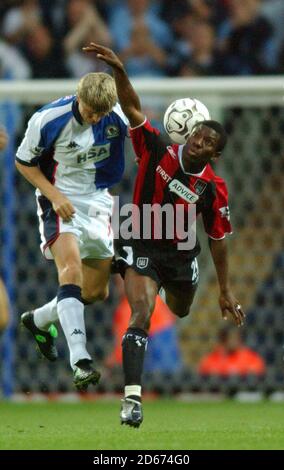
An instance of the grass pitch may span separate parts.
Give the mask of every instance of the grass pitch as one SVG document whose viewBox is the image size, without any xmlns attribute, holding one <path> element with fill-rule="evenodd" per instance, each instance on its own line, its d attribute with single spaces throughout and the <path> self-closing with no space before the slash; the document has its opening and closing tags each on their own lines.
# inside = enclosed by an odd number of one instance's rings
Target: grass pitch
<svg viewBox="0 0 284 470">
<path fill-rule="evenodd" d="M 147 450 L 154 449 L 158 450 L 229 449 L 284 449 L 284 409 L 283 404 L 264 402 L 252 404 L 243 404 L 229 401 L 218 403 L 189 403 L 179 402 L 174 400 L 160 400 L 144 403 L 144 421 L 139 430 L 119 425 L 119 399 L 115 402 L 98 401 L 75 404 L 55 403 L 41 403 L 17 404 L 4 402 L 0 403 L 0 449 L 23 449 L 27 450 L 44 449 L 56 449 L 77 450 L 81 449 L 98 450 Z"/>
</svg>

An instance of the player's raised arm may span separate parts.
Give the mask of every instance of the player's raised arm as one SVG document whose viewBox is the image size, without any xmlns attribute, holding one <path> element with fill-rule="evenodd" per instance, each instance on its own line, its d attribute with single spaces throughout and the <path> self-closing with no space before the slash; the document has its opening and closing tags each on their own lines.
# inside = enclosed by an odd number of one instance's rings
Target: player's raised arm
<svg viewBox="0 0 284 470">
<path fill-rule="evenodd" d="M 110 66 L 112 67 L 118 95 L 119 101 L 123 111 L 129 120 L 131 127 L 136 127 L 143 123 L 145 117 L 141 110 L 140 99 L 132 86 L 122 63 L 118 57 L 111 49 L 91 42 L 90 45 L 82 49 L 86 52 L 95 52 L 98 58 L 106 62 Z"/>
</svg>

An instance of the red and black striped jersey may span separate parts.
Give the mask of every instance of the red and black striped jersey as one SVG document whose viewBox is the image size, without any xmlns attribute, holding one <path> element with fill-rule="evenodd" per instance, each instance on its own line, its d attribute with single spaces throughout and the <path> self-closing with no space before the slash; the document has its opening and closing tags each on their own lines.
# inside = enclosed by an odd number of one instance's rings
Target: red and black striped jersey
<svg viewBox="0 0 284 470">
<path fill-rule="evenodd" d="M 134 192 L 133 203 L 141 208 L 145 204 L 158 204 L 162 206 L 169 203 L 175 208 L 179 205 L 183 205 L 185 211 L 190 210 L 191 203 L 196 205 L 196 215 L 201 214 L 206 232 L 210 238 L 218 240 L 224 238 L 226 234 L 232 232 L 229 216 L 228 199 L 228 192 L 224 180 L 215 174 L 211 166 L 208 163 L 200 174 L 192 174 L 185 172 L 182 162 L 182 155 L 183 145 L 167 145 L 157 129 L 153 128 L 150 121 L 146 120 L 143 124 L 136 128 L 130 129 L 130 133 L 135 152 L 140 161 Z M 173 244 L 177 240 L 172 240 Z"/>
</svg>

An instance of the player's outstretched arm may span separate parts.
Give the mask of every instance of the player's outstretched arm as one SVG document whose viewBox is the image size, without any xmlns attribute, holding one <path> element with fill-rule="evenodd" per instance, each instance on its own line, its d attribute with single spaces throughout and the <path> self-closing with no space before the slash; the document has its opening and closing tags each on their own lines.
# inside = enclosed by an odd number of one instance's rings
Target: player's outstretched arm
<svg viewBox="0 0 284 470">
<path fill-rule="evenodd" d="M 245 315 L 240 304 L 233 294 L 230 287 L 229 282 L 229 277 L 228 256 L 226 240 L 225 239 L 217 240 L 210 239 L 210 249 L 213 260 L 217 274 L 220 290 L 219 302 L 222 313 L 223 318 L 227 319 L 229 314 L 232 316 L 235 323 L 239 326 L 243 325 L 244 321 Z"/>
<path fill-rule="evenodd" d="M 135 127 L 143 123 L 145 117 L 141 110 L 140 99 L 132 86 L 122 63 L 118 57 L 111 49 L 91 42 L 90 45 L 82 49 L 86 52 L 95 52 L 98 58 L 102 60 L 112 67 L 114 77 L 116 84 L 118 98 L 123 111 L 129 120 L 131 127 Z"/>
</svg>

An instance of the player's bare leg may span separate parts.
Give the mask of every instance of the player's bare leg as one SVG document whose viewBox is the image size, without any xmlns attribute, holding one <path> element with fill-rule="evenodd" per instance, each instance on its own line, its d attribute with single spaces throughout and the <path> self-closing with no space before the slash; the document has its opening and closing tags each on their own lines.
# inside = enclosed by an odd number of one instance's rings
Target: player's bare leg
<svg viewBox="0 0 284 470">
<path fill-rule="evenodd" d="M 110 269 L 112 258 L 100 260 L 92 259 L 86 259 L 82 260 L 83 285 L 82 286 L 82 298 L 84 303 L 87 304 L 106 299 L 108 295 L 108 286 L 110 273 Z M 51 324 L 58 321 L 57 306 L 57 297 L 56 297 L 46 304 L 34 310 L 34 319 L 36 326 L 42 330 L 47 331 Z"/>
<path fill-rule="evenodd" d="M 54 258 L 58 273 L 59 288 L 57 298 L 57 309 L 60 322 L 67 340 L 70 351 L 70 358 L 71 368 L 79 359 L 90 359 L 89 355 L 85 349 L 86 339 L 84 320 L 84 306 L 81 298 L 82 276 L 82 272 L 80 255 L 77 240 L 73 234 L 67 233 L 62 233 L 50 248 Z"/>
<path fill-rule="evenodd" d="M 123 338 L 122 344 L 123 354 L 123 366 L 125 382 L 125 397 L 122 402 L 121 415 L 121 424 L 127 424 L 134 427 L 138 427 L 141 423 L 143 419 L 141 400 L 141 379 L 143 368 L 144 356 L 146 347 L 151 316 L 154 310 L 156 297 L 158 292 L 158 285 L 154 280 L 147 276 L 141 275 L 131 268 L 128 268 L 125 275 L 125 290 L 127 298 L 131 308 L 131 317 L 129 326 Z"/>
<path fill-rule="evenodd" d="M 193 285 L 185 282 L 183 287 L 179 282 L 177 287 L 176 283 L 168 284 L 165 288 L 165 300 L 167 304 L 171 311 L 179 317 L 182 318 L 190 314 L 190 308 L 194 298 L 197 288 L 197 284 Z"/>
<path fill-rule="evenodd" d="M 108 258 L 106 259 L 83 259 L 82 262 L 83 284 L 82 289 L 82 298 L 85 303 L 92 303 L 97 301 L 101 301 L 105 300 L 108 296 L 109 290 L 109 281 L 112 258 Z"/>
</svg>

